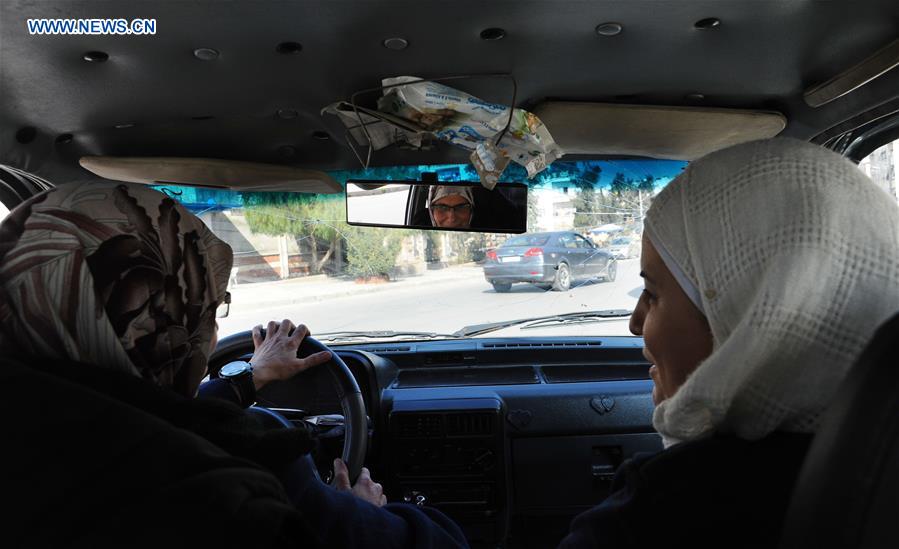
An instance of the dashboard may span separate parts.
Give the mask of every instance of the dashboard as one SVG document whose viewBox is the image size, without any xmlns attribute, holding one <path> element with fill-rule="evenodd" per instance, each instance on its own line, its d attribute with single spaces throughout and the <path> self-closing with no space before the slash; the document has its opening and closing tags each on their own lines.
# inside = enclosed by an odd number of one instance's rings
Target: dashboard
<svg viewBox="0 0 899 549">
<path fill-rule="evenodd" d="M 473 547 L 495 547 L 505 539 L 510 547 L 554 547 L 565 534 L 572 518 L 606 498 L 614 473 L 621 461 L 638 452 L 653 452 L 662 449 L 661 439 L 652 428 L 652 386 L 639 337 L 575 337 L 569 338 L 508 338 L 332 345 L 354 374 L 360 386 L 370 418 L 371 437 L 366 463 L 391 500 L 422 504 L 440 509 L 459 523 Z M 326 376 L 312 376 L 285 400 L 283 391 L 277 402 L 260 400 L 259 405 L 302 409 L 311 415 L 340 412 L 339 404 Z"/>
</svg>

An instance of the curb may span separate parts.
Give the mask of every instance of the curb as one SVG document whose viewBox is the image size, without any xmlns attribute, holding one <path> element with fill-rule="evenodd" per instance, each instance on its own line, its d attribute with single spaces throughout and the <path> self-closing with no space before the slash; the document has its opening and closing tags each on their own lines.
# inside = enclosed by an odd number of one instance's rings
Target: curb
<svg viewBox="0 0 899 549">
<path fill-rule="evenodd" d="M 342 288 L 337 291 L 319 293 L 308 295 L 248 302 L 245 306 L 237 307 L 232 302 L 232 310 L 234 314 L 240 314 L 249 313 L 272 307 L 322 301 L 335 298 L 346 297 L 361 294 L 376 293 L 399 287 L 412 287 L 451 280 L 468 280 L 470 276 L 466 269 L 465 276 L 461 272 L 454 276 L 419 276 L 402 279 L 382 284 L 358 285 Z M 352 284 L 348 282 L 336 282 L 335 284 Z"/>
</svg>

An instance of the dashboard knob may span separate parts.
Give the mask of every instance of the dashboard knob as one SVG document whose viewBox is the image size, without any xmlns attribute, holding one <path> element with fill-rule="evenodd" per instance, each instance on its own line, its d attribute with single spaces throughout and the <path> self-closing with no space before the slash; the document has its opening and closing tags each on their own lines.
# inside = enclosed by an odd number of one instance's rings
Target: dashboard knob
<svg viewBox="0 0 899 549">
<path fill-rule="evenodd" d="M 418 506 L 424 506 L 427 501 L 427 497 L 421 492 L 414 490 L 405 493 L 403 497 L 404 502 L 409 503 L 413 503 Z"/>
</svg>

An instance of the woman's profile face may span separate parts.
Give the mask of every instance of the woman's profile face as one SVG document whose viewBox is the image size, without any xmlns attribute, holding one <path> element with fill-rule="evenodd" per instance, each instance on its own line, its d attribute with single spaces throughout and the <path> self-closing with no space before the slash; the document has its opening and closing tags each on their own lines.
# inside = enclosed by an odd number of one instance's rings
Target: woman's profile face
<svg viewBox="0 0 899 549">
<path fill-rule="evenodd" d="M 707 320 L 684 292 L 668 269 L 648 238 L 644 235 L 642 243 L 641 266 L 641 276 L 644 280 L 644 290 L 631 317 L 630 324 L 631 333 L 644 337 L 644 356 L 651 363 L 650 374 L 654 382 L 653 400 L 656 405 L 673 395 L 705 358 L 712 354 L 713 340 Z"/>
</svg>

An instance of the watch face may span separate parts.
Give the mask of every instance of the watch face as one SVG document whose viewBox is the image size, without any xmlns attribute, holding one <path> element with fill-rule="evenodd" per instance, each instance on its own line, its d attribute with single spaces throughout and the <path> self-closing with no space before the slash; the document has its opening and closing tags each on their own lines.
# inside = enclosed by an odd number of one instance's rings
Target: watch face
<svg viewBox="0 0 899 549">
<path fill-rule="evenodd" d="M 233 377 L 242 374 L 248 370 L 248 364 L 244 362 L 231 362 L 222 367 L 219 373 L 220 377 Z"/>
</svg>

